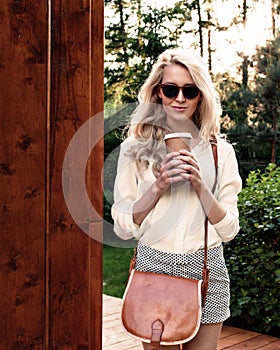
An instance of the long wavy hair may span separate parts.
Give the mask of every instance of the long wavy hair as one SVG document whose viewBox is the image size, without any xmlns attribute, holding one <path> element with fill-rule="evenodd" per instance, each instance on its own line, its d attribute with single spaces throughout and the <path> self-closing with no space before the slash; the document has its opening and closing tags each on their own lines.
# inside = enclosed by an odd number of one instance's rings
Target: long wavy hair
<svg viewBox="0 0 280 350">
<path fill-rule="evenodd" d="M 163 77 L 165 67 L 175 63 L 187 68 L 195 84 L 199 89 L 202 97 L 198 104 L 193 116 L 192 120 L 199 131 L 200 136 L 208 143 L 212 135 L 218 135 L 220 131 L 220 127 L 219 118 L 222 111 L 220 101 L 205 63 L 202 58 L 190 50 L 172 49 L 168 49 L 159 56 L 157 62 L 155 63 L 149 76 L 141 88 L 138 95 L 139 105 L 131 116 L 130 122 L 128 128 L 128 134 L 138 141 L 130 150 L 131 155 L 136 159 L 139 165 L 143 164 L 146 168 L 149 163 L 149 159 L 154 158 L 154 163 L 153 170 L 156 176 L 158 172 L 158 163 L 163 159 L 165 148 L 162 141 L 164 136 L 168 131 L 166 123 L 166 113 L 162 105 L 161 99 L 158 95 L 158 89 Z"/>
</svg>

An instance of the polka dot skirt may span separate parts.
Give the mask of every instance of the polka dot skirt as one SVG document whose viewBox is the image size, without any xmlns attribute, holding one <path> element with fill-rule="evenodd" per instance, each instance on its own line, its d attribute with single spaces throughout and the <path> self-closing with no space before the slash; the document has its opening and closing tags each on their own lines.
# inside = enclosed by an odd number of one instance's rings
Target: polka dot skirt
<svg viewBox="0 0 280 350">
<path fill-rule="evenodd" d="M 182 277 L 197 279 L 202 279 L 202 273 L 204 253 L 203 250 L 196 252 L 179 254 L 162 252 L 144 245 L 139 242 L 138 245 L 136 263 L 135 269 L 142 271 L 160 273 Z M 223 250 L 222 245 L 218 247 L 209 248 L 208 253 L 208 266 L 210 270 L 209 284 L 206 298 L 206 302 L 202 311 L 202 315 L 201 322 L 205 324 L 223 322 L 230 316 L 229 304 L 230 296 L 230 289 L 229 278 L 223 255 Z"/>
</svg>

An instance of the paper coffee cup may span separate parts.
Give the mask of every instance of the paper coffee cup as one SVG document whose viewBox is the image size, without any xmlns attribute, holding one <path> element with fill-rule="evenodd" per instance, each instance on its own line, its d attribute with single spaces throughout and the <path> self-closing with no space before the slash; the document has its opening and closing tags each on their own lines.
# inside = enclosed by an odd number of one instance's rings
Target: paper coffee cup
<svg viewBox="0 0 280 350">
<path fill-rule="evenodd" d="M 190 148 L 190 140 L 192 139 L 192 135 L 190 133 L 182 132 L 178 132 L 174 133 L 170 133 L 165 135 L 164 138 L 165 144 L 166 142 L 167 149 L 169 152 L 174 151 L 178 151 L 182 149 L 187 149 L 188 151 L 192 150 Z"/>
</svg>

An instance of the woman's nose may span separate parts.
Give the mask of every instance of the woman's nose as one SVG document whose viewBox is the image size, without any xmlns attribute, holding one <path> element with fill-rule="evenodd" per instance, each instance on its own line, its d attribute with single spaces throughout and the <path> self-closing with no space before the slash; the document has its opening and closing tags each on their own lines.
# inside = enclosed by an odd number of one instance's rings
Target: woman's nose
<svg viewBox="0 0 280 350">
<path fill-rule="evenodd" d="M 183 91 L 184 90 L 180 89 L 178 94 L 176 98 L 177 101 L 181 102 L 185 101 L 186 98 L 185 97 L 183 93 Z"/>
</svg>

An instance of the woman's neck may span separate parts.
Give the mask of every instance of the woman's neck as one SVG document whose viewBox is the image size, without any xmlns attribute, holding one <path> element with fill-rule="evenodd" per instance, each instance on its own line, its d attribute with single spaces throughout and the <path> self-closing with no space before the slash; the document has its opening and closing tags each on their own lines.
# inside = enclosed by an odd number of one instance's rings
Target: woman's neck
<svg viewBox="0 0 280 350">
<path fill-rule="evenodd" d="M 189 133 L 191 134 L 193 138 L 197 138 L 199 135 L 199 130 L 195 124 L 190 120 L 188 118 L 188 120 L 180 122 L 176 121 L 169 121 L 167 124 L 167 125 L 169 132 L 184 132 Z"/>
</svg>

